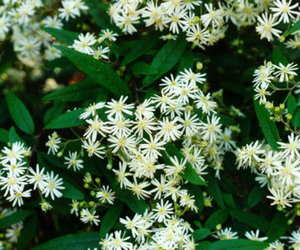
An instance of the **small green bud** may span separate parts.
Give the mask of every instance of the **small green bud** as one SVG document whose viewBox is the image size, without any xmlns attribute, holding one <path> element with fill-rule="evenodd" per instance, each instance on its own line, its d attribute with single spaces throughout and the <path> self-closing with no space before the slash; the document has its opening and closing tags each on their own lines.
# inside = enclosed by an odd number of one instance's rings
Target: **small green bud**
<svg viewBox="0 0 300 250">
<path fill-rule="evenodd" d="M 57 157 L 61 157 L 63 155 L 63 151 L 61 151 L 57 153 Z"/>
<path fill-rule="evenodd" d="M 94 206 L 95 202 L 94 201 L 90 201 L 89 204 L 89 206 L 92 206 L 90 207 Z"/>
<path fill-rule="evenodd" d="M 98 182 L 98 185 L 101 181 L 101 179 L 97 177 L 95 180 L 97 184 Z"/>
<path fill-rule="evenodd" d="M 92 190 L 90 193 L 90 195 L 94 197 L 96 194 L 96 192 Z"/>
<path fill-rule="evenodd" d="M 85 183 L 84 186 L 84 188 L 88 189 L 90 187 L 88 183 Z"/>
<path fill-rule="evenodd" d="M 222 226 L 223 225 L 219 224 L 216 226 L 216 230 L 219 231 L 221 230 Z"/>
<path fill-rule="evenodd" d="M 290 225 L 293 223 L 293 219 L 289 219 L 291 220 L 288 220 L 287 224 Z"/>
</svg>

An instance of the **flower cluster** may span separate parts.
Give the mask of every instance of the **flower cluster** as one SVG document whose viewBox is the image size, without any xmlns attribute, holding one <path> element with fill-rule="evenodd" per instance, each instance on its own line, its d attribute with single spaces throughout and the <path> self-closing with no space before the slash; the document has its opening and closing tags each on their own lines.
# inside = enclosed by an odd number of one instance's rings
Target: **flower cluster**
<svg viewBox="0 0 300 250">
<path fill-rule="evenodd" d="M 64 25 L 63 21 L 67 21 L 71 18 L 75 18 L 80 16 L 80 12 L 88 10 L 88 8 L 82 0 L 65 0 L 61 1 L 61 8 L 58 8 L 58 13 L 54 15 L 47 15 L 47 9 L 50 7 L 44 5 L 43 1 L 39 0 L 23 0 L 25 1 L 5 0 L 0 8 L 0 40 L 10 39 L 13 43 L 14 51 L 17 52 L 18 59 L 28 66 L 33 67 L 37 67 L 43 58 L 41 56 L 43 53 L 46 60 L 52 60 L 61 57 L 61 52 L 53 47 L 53 41 L 50 35 L 42 30 L 41 27 L 50 28 L 62 29 Z M 10 36 L 10 29 L 12 33 Z"/>
<path fill-rule="evenodd" d="M 298 3 L 292 5 L 292 1 L 281 0 L 271 1 L 261 1 L 257 0 L 253 1 L 244 0 L 240 1 L 232 0 L 224 2 L 219 1 L 214 5 L 211 3 L 204 3 L 200 0 L 184 1 L 185 0 L 151 1 L 146 1 L 144 4 L 137 0 L 130 1 L 118 1 L 110 5 L 109 14 L 114 23 L 125 33 L 131 34 L 137 31 L 137 27 L 140 22 L 144 22 L 146 27 L 154 26 L 157 31 L 169 30 L 170 34 L 162 37 L 165 39 L 176 39 L 176 35 L 181 31 L 186 33 L 187 41 L 191 42 L 203 49 L 207 46 L 211 46 L 224 37 L 230 20 L 236 27 L 243 27 L 256 24 L 256 31 L 260 34 L 261 38 L 265 38 L 269 41 L 273 40 L 273 37 L 279 37 L 282 31 L 273 27 L 290 22 L 294 24 L 298 21 L 298 17 L 300 13 Z M 299 32 L 294 32 L 294 40 L 292 39 L 287 42 L 287 46 L 294 48 L 299 47 Z M 197 16 L 200 11 L 201 15 Z"/>
<path fill-rule="evenodd" d="M 3 171 L 0 172 L 0 186 L 4 193 L 4 197 L 7 197 L 8 201 L 12 202 L 12 206 L 16 205 L 21 206 L 24 204 L 23 198 L 30 198 L 32 189 L 27 188 L 30 184 L 33 185 L 33 190 L 38 189 L 42 199 L 41 207 L 44 211 L 52 207 L 50 206 L 45 206 L 43 195 L 46 199 L 49 195 L 53 200 L 62 196 L 60 190 L 64 189 L 62 179 L 58 175 L 54 175 L 54 171 L 44 173 L 46 169 L 42 168 L 37 164 L 35 169 L 28 167 L 28 163 L 27 159 L 31 154 L 30 148 L 26 148 L 22 142 L 16 142 L 12 144 L 11 148 L 6 147 L 2 150 L 3 156 L 0 158 Z"/>
</svg>

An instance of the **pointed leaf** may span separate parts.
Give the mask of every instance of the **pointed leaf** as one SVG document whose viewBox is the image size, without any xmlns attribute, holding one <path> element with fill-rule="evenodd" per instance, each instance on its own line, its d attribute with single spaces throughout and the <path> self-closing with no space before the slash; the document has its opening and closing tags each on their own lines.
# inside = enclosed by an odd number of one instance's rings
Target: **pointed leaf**
<svg viewBox="0 0 300 250">
<path fill-rule="evenodd" d="M 24 228 L 21 231 L 20 235 L 18 239 L 17 246 L 17 250 L 22 250 L 26 248 L 31 240 L 35 234 L 35 233 L 37 226 L 37 215 L 35 214 L 32 216 L 30 216 L 25 224 Z"/>
<path fill-rule="evenodd" d="M 152 66 L 142 62 L 137 62 L 132 65 L 128 67 L 133 71 L 133 72 L 144 75 L 154 75 L 159 73 L 158 70 L 153 67 Z"/>
<path fill-rule="evenodd" d="M 11 92 L 7 92 L 6 97 L 6 99 L 9 111 L 11 116 L 18 128 L 22 130 L 24 132 L 32 135 L 34 132 L 34 123 L 32 118 L 29 112 L 25 106 L 18 97 L 17 97 Z"/>
<path fill-rule="evenodd" d="M 34 211 L 26 210 L 19 210 L 1 219 L 0 220 L 0 228 L 1 230 L 11 226 L 12 225 L 19 222 L 24 220 L 27 217 L 34 213 Z"/>
<path fill-rule="evenodd" d="M 279 63 L 281 63 L 286 66 L 286 65 L 290 63 L 289 62 L 287 59 L 282 53 L 279 47 L 275 47 L 272 52 L 272 58 L 273 62 L 275 65 L 279 65 Z"/>
<path fill-rule="evenodd" d="M 279 140 L 279 133 L 274 121 L 271 121 L 270 118 L 270 114 L 266 108 L 262 105 L 259 104 L 258 100 L 254 100 L 254 105 L 256 114 L 262 129 L 262 131 L 268 143 L 269 143 L 273 150 L 279 151 L 279 149 L 277 143 Z"/>
<path fill-rule="evenodd" d="M 205 227 L 213 230 L 214 229 L 215 229 L 218 224 L 222 224 L 227 221 L 228 215 L 228 211 L 226 210 L 220 209 L 215 212 L 207 219 L 205 223 Z"/>
<path fill-rule="evenodd" d="M 259 184 L 256 184 L 251 191 L 248 197 L 247 204 L 248 202 L 248 207 L 251 208 L 257 205 L 260 201 L 265 195 L 266 191 L 265 188 L 261 188 Z"/>
<path fill-rule="evenodd" d="M 9 131 L 8 131 L 4 129 L 0 128 L 0 141 L 5 143 L 9 142 Z"/>
<path fill-rule="evenodd" d="M 276 213 L 272 220 L 268 231 L 266 235 L 267 237 L 268 235 L 268 241 L 272 242 L 278 239 L 282 236 L 284 235 L 288 228 L 288 222 L 289 218 L 285 216 L 285 214 L 281 212 L 276 212 Z"/>
<path fill-rule="evenodd" d="M 291 28 L 287 34 L 288 35 L 289 35 L 299 30 L 300 30 L 300 20 L 298 20 Z"/>
<path fill-rule="evenodd" d="M 101 85 L 106 88 L 120 98 L 121 95 L 132 96 L 130 92 L 127 85 L 108 64 L 106 64 L 95 59 L 91 56 L 87 55 L 66 47 L 57 45 L 56 48 L 58 49 L 67 57 L 81 70 L 91 77 L 95 82 Z"/>
<path fill-rule="evenodd" d="M 206 249 L 209 250 L 254 250 L 261 250 L 267 248 L 269 244 L 265 242 L 261 242 L 248 240 L 244 239 L 235 239 L 233 240 L 220 240 L 213 243 Z"/>
<path fill-rule="evenodd" d="M 49 28 L 42 27 L 41 29 L 48 33 L 60 41 L 68 45 L 73 45 L 74 41 L 74 40 L 78 40 L 79 33 L 74 32 L 61 29 Z"/>
</svg>

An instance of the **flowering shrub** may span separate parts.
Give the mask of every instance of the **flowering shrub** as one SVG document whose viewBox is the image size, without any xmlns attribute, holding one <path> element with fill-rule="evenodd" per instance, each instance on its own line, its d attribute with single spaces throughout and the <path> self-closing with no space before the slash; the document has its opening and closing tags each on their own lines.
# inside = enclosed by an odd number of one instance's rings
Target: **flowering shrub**
<svg viewBox="0 0 300 250">
<path fill-rule="evenodd" d="M 164 249 L 203 250 L 233 249 L 250 250 L 300 249 L 300 231 L 298 227 L 300 212 L 300 122 L 298 66 L 300 55 L 300 7 L 297 1 L 234 0 L 218 1 L 182 0 L 149 1 L 125 0 L 108 1 L 94 0 L 1 0 L 0 5 L 0 37 L 1 41 L 0 80 L 1 93 L 0 106 L 0 249 L 21 249 L 148 250 Z"/>
</svg>

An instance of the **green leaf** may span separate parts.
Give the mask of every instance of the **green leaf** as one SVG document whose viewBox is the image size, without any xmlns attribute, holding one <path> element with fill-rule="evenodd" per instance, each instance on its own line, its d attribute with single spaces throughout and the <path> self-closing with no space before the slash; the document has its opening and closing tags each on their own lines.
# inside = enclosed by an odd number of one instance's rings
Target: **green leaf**
<svg viewBox="0 0 300 250">
<path fill-rule="evenodd" d="M 151 65 L 159 71 L 159 74 L 158 74 L 154 76 L 148 76 L 144 78 L 143 83 L 144 86 L 148 86 L 155 81 L 160 78 L 174 67 L 177 63 L 181 57 L 185 50 L 187 45 L 187 42 L 184 34 L 180 34 L 182 35 L 179 35 L 176 41 L 172 40 L 169 40 L 156 55 L 151 64 Z"/>
<path fill-rule="evenodd" d="M 180 59 L 179 62 L 178 68 L 177 70 L 177 74 L 178 74 L 183 71 L 185 70 L 183 69 L 193 69 L 194 63 L 194 58 L 193 53 L 189 50 L 187 50 Z"/>
<path fill-rule="evenodd" d="M 265 242 L 261 242 L 248 240 L 244 239 L 235 239 L 233 240 L 220 240 L 212 243 L 207 249 L 208 250 L 253 250 L 261 250 L 266 248 L 269 244 Z"/>
<path fill-rule="evenodd" d="M 93 17 L 92 20 L 101 28 L 109 29 L 109 30 L 113 31 L 117 30 L 115 26 L 111 24 L 109 15 L 107 13 L 108 7 L 109 9 L 110 4 L 104 4 L 103 1 L 95 0 L 84 0 L 85 4 L 89 7 L 89 12 L 92 16 Z"/>
<path fill-rule="evenodd" d="M 279 65 L 279 63 L 281 63 L 286 66 L 286 65 L 290 63 L 289 62 L 287 59 L 282 53 L 279 47 L 275 47 L 272 52 L 272 58 L 273 62 L 275 65 Z"/>
<path fill-rule="evenodd" d="M 262 129 L 262 131 L 267 141 L 272 148 L 274 150 L 279 151 L 279 149 L 277 143 L 279 140 L 279 135 L 277 127 L 276 128 L 275 122 L 270 120 L 270 114 L 268 110 L 262 105 L 259 104 L 258 100 L 254 100 L 254 104 L 255 110 L 257 117 Z"/>
<path fill-rule="evenodd" d="M 12 145 L 14 142 L 24 142 L 19 136 L 16 131 L 14 127 L 11 127 L 10 131 L 9 132 L 9 141 Z"/>
<path fill-rule="evenodd" d="M 43 97 L 44 102 L 45 101 L 52 101 L 56 100 L 67 101 L 76 101 L 85 100 L 93 98 L 95 98 L 99 95 L 107 95 L 107 89 L 100 85 L 101 84 L 95 83 L 93 79 L 89 79 L 81 82 L 78 82 L 74 84 L 55 91 Z"/>
<path fill-rule="evenodd" d="M 287 103 L 288 113 L 292 115 L 293 115 L 294 112 L 297 106 L 297 102 L 295 97 L 293 95 L 289 95 L 288 100 L 287 98 Z"/>
<path fill-rule="evenodd" d="M 95 82 L 101 85 L 106 88 L 114 94 L 119 97 L 122 95 L 127 96 L 132 96 L 127 85 L 117 74 L 109 65 L 97 60 L 90 56 L 66 47 L 57 45 L 56 48 L 58 49 L 67 57 L 81 70 L 91 77 Z"/>
<path fill-rule="evenodd" d="M 4 129 L 0 128 L 0 141 L 5 143 L 9 142 L 9 131 L 8 131 Z"/>
<path fill-rule="evenodd" d="M 65 57 L 60 57 L 62 58 L 58 58 L 50 61 L 44 64 L 45 68 L 55 68 L 72 69 L 77 67 L 69 60 L 69 59 Z"/>
<path fill-rule="evenodd" d="M 74 40 L 78 40 L 79 33 L 74 32 L 61 29 L 49 28 L 42 27 L 41 29 L 48 33 L 60 41 L 68 45 L 73 45 L 74 41 Z"/>
<path fill-rule="evenodd" d="M 189 162 L 187 162 L 185 166 L 186 167 L 183 174 L 181 174 L 182 178 L 188 181 L 193 184 L 198 185 L 206 185 L 206 183 L 202 180 L 200 178 L 196 171 L 193 168 Z M 181 153 L 176 147 L 176 146 L 170 143 L 169 143 L 164 146 L 166 150 L 167 154 L 164 151 L 161 152 L 164 160 L 167 162 L 170 162 L 169 157 L 168 158 L 167 153 L 170 157 L 172 157 L 176 156 L 177 157 L 179 161 L 185 157 L 181 154 Z"/>
<path fill-rule="evenodd" d="M 236 207 L 236 205 L 232 194 L 227 193 L 223 192 L 222 194 L 225 202 L 227 204 L 228 208 L 235 209 Z"/>
<path fill-rule="evenodd" d="M 211 229 L 215 229 L 218 224 L 222 224 L 227 221 L 228 215 L 228 211 L 223 209 L 220 209 L 216 211 L 206 220 L 205 225 L 205 227 Z"/>
<path fill-rule="evenodd" d="M 0 220 L 0 228 L 1 230 L 9 227 L 14 224 L 24 220 L 24 219 L 32 214 L 34 214 L 34 211 L 26 210 L 19 210 L 1 219 Z"/>
<path fill-rule="evenodd" d="M 158 70 L 153 67 L 152 66 L 142 62 L 135 62 L 135 63 L 129 66 L 129 70 L 130 68 L 133 72 L 144 75 L 154 75 L 159 73 Z"/>
<path fill-rule="evenodd" d="M 53 120 L 47 125 L 46 124 L 45 129 L 59 129 L 72 127 L 84 125 L 86 124 L 85 120 L 79 119 L 79 116 L 83 113 L 85 109 L 84 108 L 80 108 L 63 114 L 59 116 Z"/>
<path fill-rule="evenodd" d="M 206 238 L 210 233 L 210 230 L 206 228 L 200 228 L 202 229 L 198 229 L 193 232 L 193 237 L 195 241 L 199 241 Z"/>
<path fill-rule="evenodd" d="M 17 250 L 22 250 L 26 248 L 31 240 L 35 234 L 36 229 L 37 225 L 37 216 L 35 213 L 33 216 L 29 217 L 27 222 L 25 223 L 24 227 L 21 231 L 20 236 L 18 239 L 17 246 Z"/>
<path fill-rule="evenodd" d="M 208 181 L 208 185 L 205 187 L 206 191 L 210 194 L 219 206 L 220 208 L 224 209 L 225 207 L 224 201 L 223 200 L 222 193 L 219 186 L 217 179 L 215 177 L 214 171 L 213 171 L 210 169 L 208 169 L 208 173 L 209 174 L 205 175 L 205 179 Z"/>
<path fill-rule="evenodd" d="M 161 35 L 161 33 L 157 31 L 152 31 L 148 33 L 134 44 L 131 49 L 129 53 L 126 55 L 121 64 L 123 66 L 124 66 L 135 60 L 141 56 L 146 53 L 157 44 L 160 42 L 159 38 Z"/>
<path fill-rule="evenodd" d="M 292 123 L 295 128 L 298 128 L 300 125 L 300 106 L 297 105 L 297 106 L 292 115 Z"/>
<path fill-rule="evenodd" d="M 5 72 L 7 68 L 9 68 L 14 61 L 15 61 L 16 57 L 16 55 L 13 48 L 13 44 L 8 42 L 3 44 L 2 43 L 2 48 L 6 48 L 4 49 L 2 49 L 3 54 L 0 55 L 0 75 Z"/>
<path fill-rule="evenodd" d="M 99 233 L 97 232 L 83 232 L 75 234 L 71 234 L 54 239 L 42 244 L 35 247 L 30 250 L 76 250 L 89 249 L 87 248 L 93 249 L 99 247 Z"/>
<path fill-rule="evenodd" d="M 34 132 L 34 123 L 32 118 L 29 112 L 25 106 L 18 97 L 17 97 L 11 92 L 7 92 L 6 95 L 6 99 L 9 111 L 11 116 L 18 128 L 22 130 L 24 132 L 32 135 Z"/>
<path fill-rule="evenodd" d="M 230 125 L 235 126 L 236 124 L 236 122 L 231 118 L 225 115 L 217 113 L 216 116 L 221 118 L 220 119 L 219 121 L 222 125 L 227 126 L 232 126 Z"/>
<path fill-rule="evenodd" d="M 259 184 L 256 184 L 251 191 L 248 197 L 247 203 L 249 208 L 251 208 L 257 205 L 260 201 L 265 195 L 266 190 L 263 188 L 261 188 Z"/>
<path fill-rule="evenodd" d="M 61 101 L 56 101 L 58 102 L 54 102 L 53 106 L 47 110 L 44 116 L 44 125 L 46 125 L 63 113 L 65 105 L 65 102 Z"/>
<path fill-rule="evenodd" d="M 272 220 L 268 231 L 266 235 L 268 237 L 268 241 L 271 242 L 272 242 L 278 239 L 282 236 L 284 235 L 288 228 L 288 222 L 289 218 L 285 216 L 285 214 L 281 212 L 276 212 L 276 213 Z"/>
<path fill-rule="evenodd" d="M 102 220 L 100 230 L 100 238 L 104 238 L 107 233 L 113 228 L 114 224 L 118 221 L 120 213 L 122 212 L 123 207 L 124 203 L 118 200 L 114 202 L 114 205 L 109 208 Z"/>
<path fill-rule="evenodd" d="M 255 228 L 259 229 L 263 232 L 266 233 L 269 227 L 270 223 L 265 219 L 260 216 L 257 215 L 252 213 L 238 210 L 230 210 L 229 212 L 232 216 L 241 221 Z"/>
<path fill-rule="evenodd" d="M 291 28 L 288 32 L 287 35 L 289 35 L 299 30 L 300 30 L 300 20 L 298 20 Z"/>
</svg>

